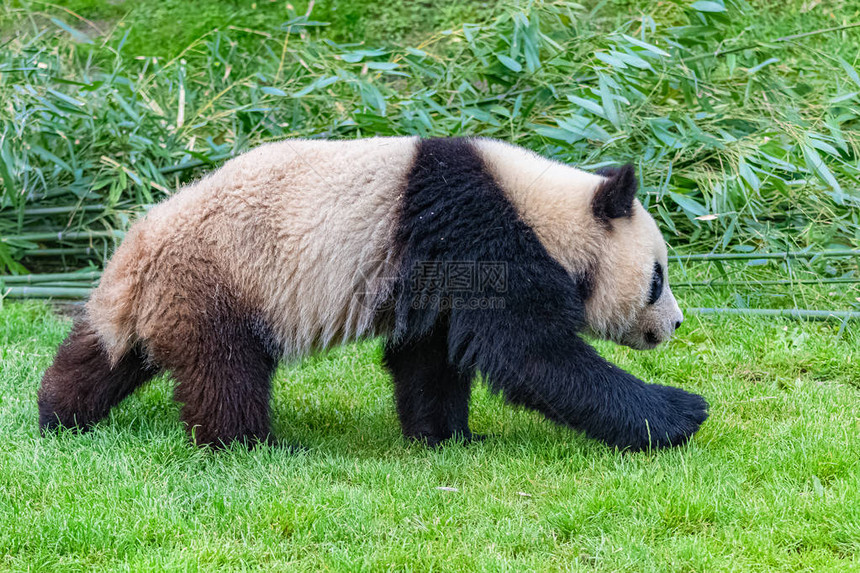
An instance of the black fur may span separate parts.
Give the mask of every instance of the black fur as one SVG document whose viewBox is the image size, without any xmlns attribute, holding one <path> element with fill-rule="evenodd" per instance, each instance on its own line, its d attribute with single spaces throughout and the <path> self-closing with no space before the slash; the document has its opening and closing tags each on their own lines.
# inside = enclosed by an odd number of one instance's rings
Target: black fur
<svg viewBox="0 0 860 573">
<path fill-rule="evenodd" d="M 446 330 L 442 324 L 421 338 L 398 343 L 390 342 L 385 346 L 384 363 L 393 374 L 395 385 L 395 400 L 404 436 L 424 441 L 429 445 L 434 446 L 449 438 L 458 438 L 469 442 L 473 437 L 468 426 L 468 405 L 471 389 L 472 375 L 458 371 L 447 359 Z"/>
<path fill-rule="evenodd" d="M 71 332 L 62 344 L 52 365 L 45 373 L 38 395 L 39 427 L 42 432 L 61 426 L 74 429 L 86 430 L 107 415 L 110 409 L 155 375 L 159 369 L 147 361 L 144 354 L 139 347 L 133 348 L 113 366 L 95 331 L 85 319 L 76 319 Z"/>
<path fill-rule="evenodd" d="M 269 416 L 270 383 L 276 364 L 268 331 L 232 298 L 212 287 L 207 301 L 198 306 L 190 299 L 185 301 L 184 314 L 167 336 L 146 342 L 146 351 L 139 347 L 133 348 L 112 367 L 97 334 L 85 320 L 76 321 L 70 334 L 60 348 L 54 362 L 44 375 L 38 396 L 40 429 L 44 431 L 60 426 L 85 430 L 107 415 L 110 409 L 159 372 L 160 367 L 171 371 L 176 380 L 175 397 L 182 404 L 181 417 L 189 434 L 197 444 L 218 447 L 237 441 L 252 445 L 262 441 L 271 442 Z"/>
<path fill-rule="evenodd" d="M 387 352 L 389 366 L 394 374 L 402 427 L 411 435 L 435 441 L 457 431 L 468 436 L 468 427 L 463 425 L 469 392 L 450 392 L 452 379 L 471 379 L 477 370 L 485 376 L 492 390 L 501 393 L 510 402 L 538 410 L 552 420 L 576 428 L 613 446 L 637 450 L 684 443 L 707 417 L 705 399 L 676 388 L 646 384 L 603 359 L 578 336 L 584 325 L 584 295 L 590 292 L 590 277 L 571 277 L 546 251 L 531 228 L 522 221 L 467 139 L 438 139 L 421 141 L 404 196 L 397 240 L 405 255 L 397 289 L 395 334 Z M 459 291 L 443 280 L 425 280 L 426 267 L 452 265 L 459 261 L 505 265 L 506 281 Z M 606 187 L 607 199 L 599 204 L 607 216 L 617 213 L 612 206 L 625 194 Z M 626 167 L 609 180 L 627 186 L 631 178 Z M 503 308 L 481 308 L 481 300 L 501 300 Z M 448 368 L 441 367 L 440 347 L 444 339 Z M 447 419 L 448 412 L 458 412 L 453 419 Z"/>
<path fill-rule="evenodd" d="M 279 360 L 272 353 L 268 330 L 231 296 L 213 289 L 214 293 L 201 311 L 192 315 L 182 330 L 171 340 L 151 341 L 149 348 L 155 361 L 169 369 L 176 380 L 175 399 L 182 404 L 181 416 L 189 435 L 197 444 L 218 447 L 237 441 L 252 446 L 260 442 L 274 442 L 270 428 L 271 379 Z"/>
<path fill-rule="evenodd" d="M 635 170 L 632 164 L 627 164 L 619 168 L 606 168 L 597 172 L 608 178 L 595 193 L 592 203 L 592 207 L 595 217 L 606 225 L 611 227 L 611 219 L 622 217 L 631 217 L 633 210 L 633 206 L 638 186 Z"/>
</svg>

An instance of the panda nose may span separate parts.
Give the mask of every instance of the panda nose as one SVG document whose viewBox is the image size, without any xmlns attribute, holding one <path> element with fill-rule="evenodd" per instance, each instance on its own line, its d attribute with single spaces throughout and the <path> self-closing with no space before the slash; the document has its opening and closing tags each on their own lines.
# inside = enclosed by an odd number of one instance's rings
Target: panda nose
<svg viewBox="0 0 860 573">
<path fill-rule="evenodd" d="M 674 324 L 674 329 L 677 330 L 681 325 L 683 321 L 684 320 L 677 320 Z"/>
</svg>

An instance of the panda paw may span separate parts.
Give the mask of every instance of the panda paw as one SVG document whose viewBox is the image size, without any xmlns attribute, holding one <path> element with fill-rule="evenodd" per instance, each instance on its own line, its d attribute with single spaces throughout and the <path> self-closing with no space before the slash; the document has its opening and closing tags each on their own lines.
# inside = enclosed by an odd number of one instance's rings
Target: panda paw
<svg viewBox="0 0 860 573">
<path fill-rule="evenodd" d="M 708 405 L 703 397 L 671 386 L 646 385 L 647 397 L 643 400 L 645 408 L 638 414 L 632 426 L 636 428 L 625 444 L 615 444 L 633 451 L 639 451 L 681 445 L 686 443 L 697 431 L 708 416 Z"/>
</svg>

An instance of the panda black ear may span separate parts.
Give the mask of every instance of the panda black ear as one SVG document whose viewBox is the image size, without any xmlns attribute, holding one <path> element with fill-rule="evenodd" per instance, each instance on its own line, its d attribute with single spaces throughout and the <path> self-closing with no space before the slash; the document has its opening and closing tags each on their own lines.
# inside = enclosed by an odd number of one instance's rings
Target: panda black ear
<svg viewBox="0 0 860 573">
<path fill-rule="evenodd" d="M 628 217 L 632 215 L 633 203 L 637 190 L 637 180 L 633 164 L 627 164 L 619 168 L 605 168 L 597 172 L 607 179 L 597 188 L 592 201 L 592 207 L 595 217 L 608 223 L 611 218 Z"/>
</svg>

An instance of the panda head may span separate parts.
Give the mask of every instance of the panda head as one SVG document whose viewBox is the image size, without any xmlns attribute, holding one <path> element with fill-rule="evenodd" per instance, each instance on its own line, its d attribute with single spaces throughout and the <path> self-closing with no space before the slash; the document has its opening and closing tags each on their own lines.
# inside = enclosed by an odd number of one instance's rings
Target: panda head
<svg viewBox="0 0 860 573">
<path fill-rule="evenodd" d="M 667 249 L 661 233 L 650 215 L 636 198 L 637 182 L 632 164 L 619 168 L 608 169 L 599 173 L 602 177 L 594 188 L 590 206 L 602 244 L 599 256 L 592 266 L 590 294 L 586 300 L 586 319 L 590 331 L 597 336 L 638 349 L 651 349 L 672 336 L 683 320 L 683 315 L 669 287 L 667 276 Z"/>
</svg>

